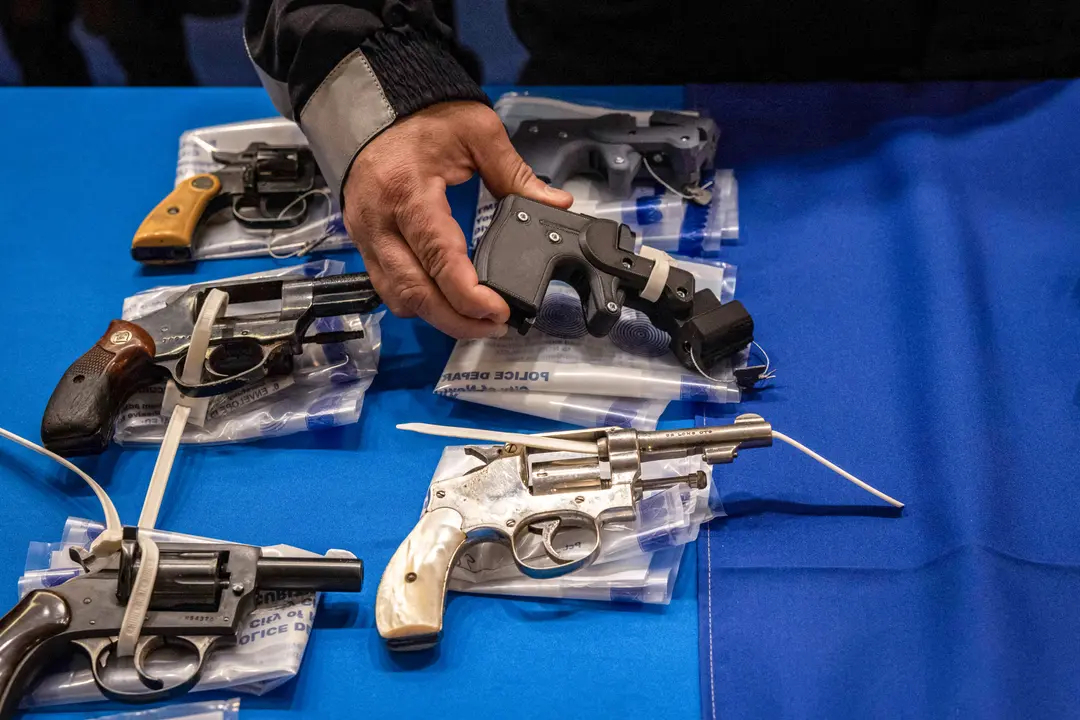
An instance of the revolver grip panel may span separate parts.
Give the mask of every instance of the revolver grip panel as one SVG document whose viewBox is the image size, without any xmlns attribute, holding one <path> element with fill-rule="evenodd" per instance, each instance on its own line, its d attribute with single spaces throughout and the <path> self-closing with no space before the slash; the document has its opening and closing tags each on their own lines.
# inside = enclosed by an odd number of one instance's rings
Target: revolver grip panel
<svg viewBox="0 0 1080 720">
<path fill-rule="evenodd" d="M 463 519 L 460 514 L 449 508 L 438 508 L 425 513 L 392 557 L 379 584 L 376 600 L 376 626 L 391 650 L 410 651 L 427 649 L 437 644 L 442 630 L 446 590 L 450 572 L 467 538 L 462 528 Z"/>
<path fill-rule="evenodd" d="M 178 184 L 170 194 L 149 213 L 135 233 L 132 244 L 132 257 L 137 261 L 150 264 L 167 264 L 187 262 L 193 260 L 192 245 L 195 231 L 222 188 L 221 180 L 214 174 L 202 174 L 187 179 Z"/>
<path fill-rule="evenodd" d="M 68 628 L 71 622 L 71 610 L 61 596 L 47 590 L 35 590 L 27 595 L 0 620 L 0 719 L 12 718 L 24 693 L 58 648 L 56 642 L 52 642 Z"/>
<path fill-rule="evenodd" d="M 41 428 L 41 435 L 45 447 L 62 456 L 97 454 L 104 451 L 111 437 L 114 419 L 122 404 L 140 387 L 153 380 L 159 374 L 153 361 L 156 351 L 154 341 L 144 329 L 133 323 L 115 319 L 96 344 L 69 367 L 54 390 L 45 410 Z"/>
</svg>

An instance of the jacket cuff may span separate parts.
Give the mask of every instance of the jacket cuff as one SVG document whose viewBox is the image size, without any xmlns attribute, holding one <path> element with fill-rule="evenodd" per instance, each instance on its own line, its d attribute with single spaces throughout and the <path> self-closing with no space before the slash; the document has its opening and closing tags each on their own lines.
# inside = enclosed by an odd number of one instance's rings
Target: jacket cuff
<svg viewBox="0 0 1080 720">
<path fill-rule="evenodd" d="M 365 40 L 358 49 L 344 58 L 321 83 L 299 113 L 299 124 L 306 136 L 329 187 L 340 201 L 345 177 L 355 157 L 372 139 L 398 119 L 437 103 L 456 100 L 472 100 L 490 104 L 488 98 L 457 62 L 443 43 L 414 30 L 382 30 Z"/>
</svg>

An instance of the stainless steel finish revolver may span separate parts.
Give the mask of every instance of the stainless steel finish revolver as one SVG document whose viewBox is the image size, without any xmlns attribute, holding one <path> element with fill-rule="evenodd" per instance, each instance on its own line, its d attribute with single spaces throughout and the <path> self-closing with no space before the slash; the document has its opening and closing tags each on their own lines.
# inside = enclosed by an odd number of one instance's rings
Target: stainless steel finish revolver
<svg viewBox="0 0 1080 720">
<path fill-rule="evenodd" d="M 595 443 L 595 452 L 566 459 L 513 443 L 492 447 L 470 447 L 467 451 L 484 461 L 482 466 L 461 476 L 432 483 L 421 519 L 390 560 L 381 580 L 376 598 L 376 621 L 379 632 L 392 650 L 419 650 L 434 646 L 440 639 L 448 577 L 462 549 L 471 542 L 493 540 L 508 543 L 519 569 L 529 577 L 554 578 L 589 565 L 601 551 L 601 528 L 605 523 L 632 521 L 644 492 L 683 483 L 704 489 L 710 481 L 705 473 L 646 481 L 641 478 L 642 461 L 680 457 L 697 451 L 707 464 L 732 463 L 741 448 L 769 447 L 773 439 L 772 426 L 756 414 L 743 414 L 729 425 L 649 432 L 618 428 L 592 429 L 555 434 L 551 437 Z M 583 528 L 591 532 L 592 544 L 583 551 L 567 557 L 552 540 L 564 528 Z M 540 534 L 545 554 L 542 562 L 524 560 L 519 547 L 528 534 Z"/>
</svg>

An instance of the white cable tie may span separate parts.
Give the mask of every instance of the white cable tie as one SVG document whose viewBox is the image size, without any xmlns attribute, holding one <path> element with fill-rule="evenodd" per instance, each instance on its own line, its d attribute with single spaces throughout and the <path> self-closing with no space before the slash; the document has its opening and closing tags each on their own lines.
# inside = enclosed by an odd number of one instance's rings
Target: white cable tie
<svg viewBox="0 0 1080 720">
<path fill-rule="evenodd" d="M 639 254 L 645 258 L 653 261 L 653 266 L 644 289 L 638 295 L 647 302 L 656 302 L 660 297 L 670 274 L 670 270 L 673 260 L 667 253 L 647 245 L 642 245 Z"/>
<path fill-rule="evenodd" d="M 141 564 L 132 587 L 131 595 L 125 609 L 117 644 L 117 656 L 128 656 L 134 653 L 149 606 L 157 574 L 158 548 L 146 531 L 155 526 L 171 471 L 183 432 L 191 415 L 193 405 L 199 405 L 204 413 L 207 400 L 189 397 L 177 392 L 178 398 L 172 409 L 170 420 L 163 438 L 139 519 L 138 541 L 141 553 Z M 202 379 L 203 368 L 215 320 L 226 312 L 228 301 L 227 293 L 215 288 L 208 293 L 193 329 L 180 380 L 187 386 L 198 385 Z"/>
<path fill-rule="evenodd" d="M 90 545 L 91 556 L 107 557 L 121 548 L 123 529 L 119 516 L 115 506 L 106 492 L 97 482 L 84 471 L 66 459 L 45 448 L 0 427 L 0 436 L 51 459 L 77 475 L 89 486 L 102 506 L 105 522 L 105 529 Z"/>
<path fill-rule="evenodd" d="M 118 657 L 128 657 L 134 654 L 151 601 L 159 563 L 159 550 L 155 542 L 140 527 L 138 531 L 137 540 L 140 550 L 140 564 L 125 609 L 117 639 L 116 653 Z"/>
<path fill-rule="evenodd" d="M 801 451 L 836 473 L 868 492 L 888 503 L 898 508 L 903 508 L 904 504 L 867 484 L 817 453 L 791 438 L 773 429 L 772 433 L 773 437 L 784 442 Z"/>
<path fill-rule="evenodd" d="M 553 437 L 477 429 L 422 423 L 406 423 L 396 425 L 397 429 L 431 435 L 460 439 L 479 440 L 500 443 L 511 443 L 544 450 L 592 455 L 598 455 L 598 447 L 595 442 L 573 441 Z"/>
</svg>

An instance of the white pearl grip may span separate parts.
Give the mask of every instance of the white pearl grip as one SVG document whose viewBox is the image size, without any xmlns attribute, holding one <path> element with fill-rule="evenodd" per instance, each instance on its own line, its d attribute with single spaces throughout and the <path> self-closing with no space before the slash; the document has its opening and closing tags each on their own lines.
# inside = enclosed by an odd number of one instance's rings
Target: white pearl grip
<svg viewBox="0 0 1080 720">
<path fill-rule="evenodd" d="M 460 514 L 449 508 L 439 508 L 424 514 L 418 523 L 392 557 L 384 572 L 377 591 L 375 614 L 378 633 L 396 649 L 421 649 L 433 645 L 442 628 L 446 591 L 450 570 L 467 538 L 461 528 L 463 520 Z M 410 637 L 419 640 L 415 647 L 408 647 Z"/>
</svg>

